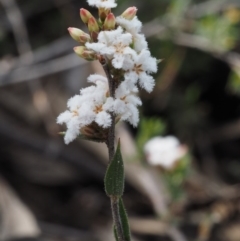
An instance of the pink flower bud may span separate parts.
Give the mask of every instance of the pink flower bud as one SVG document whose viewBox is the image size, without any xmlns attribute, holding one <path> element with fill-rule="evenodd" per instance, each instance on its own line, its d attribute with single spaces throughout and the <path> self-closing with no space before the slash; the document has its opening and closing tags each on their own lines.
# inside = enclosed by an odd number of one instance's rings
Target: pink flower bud
<svg viewBox="0 0 240 241">
<path fill-rule="evenodd" d="M 97 56 L 95 52 L 91 50 L 89 50 L 84 46 L 78 46 L 73 48 L 76 54 L 80 57 L 86 60 L 91 61 L 96 60 L 97 58 Z"/>
<path fill-rule="evenodd" d="M 109 13 L 106 18 L 103 25 L 103 29 L 106 30 L 111 30 L 115 29 L 116 20 L 114 15 L 113 13 Z"/>
<path fill-rule="evenodd" d="M 89 18 L 93 17 L 91 13 L 87 10 L 83 8 L 81 8 L 80 11 L 80 16 L 82 20 L 85 24 L 87 24 L 89 20 Z"/>
<path fill-rule="evenodd" d="M 99 27 L 97 22 L 95 18 L 94 17 L 90 17 L 92 18 L 89 18 L 88 25 L 89 32 L 92 40 L 95 42 L 97 41 L 97 39 L 99 31 Z"/>
<path fill-rule="evenodd" d="M 82 43 L 86 44 L 85 43 L 90 41 L 91 40 L 90 35 L 82 31 L 81 29 L 69 27 L 68 29 L 69 33 L 74 40 L 78 42 Z"/>
<path fill-rule="evenodd" d="M 122 17 L 128 20 L 132 20 L 136 15 L 137 9 L 136 7 L 130 7 L 126 9 L 121 15 Z"/>
<path fill-rule="evenodd" d="M 89 32 L 99 32 L 99 27 L 97 22 L 95 18 L 94 17 L 90 17 L 88 21 L 88 26 Z"/>
</svg>

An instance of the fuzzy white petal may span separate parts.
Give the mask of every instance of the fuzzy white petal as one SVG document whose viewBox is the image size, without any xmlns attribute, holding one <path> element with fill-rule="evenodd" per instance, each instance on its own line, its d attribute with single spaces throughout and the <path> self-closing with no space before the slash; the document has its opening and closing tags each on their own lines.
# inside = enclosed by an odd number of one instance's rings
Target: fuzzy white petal
<svg viewBox="0 0 240 241">
<path fill-rule="evenodd" d="M 58 124 L 62 124 L 67 122 L 71 120 L 72 116 L 72 113 L 70 111 L 66 111 L 62 113 L 57 117 L 57 122 Z"/>
<path fill-rule="evenodd" d="M 112 122 L 110 114 L 106 113 L 108 112 L 103 111 L 99 113 L 98 113 L 95 120 L 98 125 L 104 127 L 102 128 L 106 128 L 110 127 Z"/>
<path fill-rule="evenodd" d="M 115 2 L 115 0 L 87 0 L 87 1 L 90 6 L 94 6 L 98 8 L 114 8 L 118 5 Z"/>
<path fill-rule="evenodd" d="M 93 74 L 91 75 L 87 78 L 88 82 L 92 83 L 96 83 L 97 81 L 101 81 L 105 83 L 107 82 L 107 78 L 101 75 L 97 74 Z"/>
<path fill-rule="evenodd" d="M 116 18 L 116 20 L 117 24 L 124 28 L 128 32 L 134 35 L 135 34 L 139 32 L 140 32 L 142 25 L 142 24 L 138 19 L 136 15 L 132 20 L 128 20 L 120 16 Z"/>
<path fill-rule="evenodd" d="M 149 75 L 148 76 L 145 72 L 141 74 L 139 80 L 139 85 L 148 92 L 150 93 L 153 89 L 155 85 L 155 81 L 153 77 Z"/>
</svg>

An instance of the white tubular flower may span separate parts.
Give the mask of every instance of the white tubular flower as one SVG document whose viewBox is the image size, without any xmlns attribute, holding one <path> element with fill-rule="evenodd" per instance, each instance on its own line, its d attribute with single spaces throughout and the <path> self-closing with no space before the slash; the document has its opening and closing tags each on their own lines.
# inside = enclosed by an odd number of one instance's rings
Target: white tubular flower
<svg viewBox="0 0 240 241">
<path fill-rule="evenodd" d="M 57 119 L 58 124 L 67 124 L 67 130 L 64 138 L 66 144 L 74 140 L 80 134 L 80 129 L 90 124 L 95 121 L 99 126 L 103 128 L 107 128 L 111 125 L 112 121 L 111 117 L 109 113 L 112 109 L 113 103 L 113 99 L 108 96 L 108 83 L 106 78 L 100 75 L 95 74 L 89 76 L 88 81 L 93 83 L 96 85 L 85 88 L 80 91 L 80 95 L 76 95 L 68 101 L 68 110 L 59 115 Z"/>
<path fill-rule="evenodd" d="M 158 165 L 168 170 L 172 169 L 179 160 L 181 158 L 186 154 L 187 150 L 187 148 L 181 145 L 179 141 L 176 137 L 172 136 L 169 136 L 165 137 L 157 137 L 153 138 L 146 143 L 144 147 L 144 150 L 148 163 L 152 165 Z"/>
<path fill-rule="evenodd" d="M 142 103 L 140 99 L 136 96 L 135 97 L 134 93 L 137 92 L 137 89 L 133 84 L 131 89 L 130 86 L 132 86 L 128 84 L 127 81 L 123 81 L 117 89 L 115 95 L 116 100 L 115 98 L 113 105 L 113 109 L 115 114 L 119 117 L 120 117 L 120 120 L 127 121 L 135 127 L 136 127 L 139 121 L 139 113 L 137 107 L 141 105 Z"/>
<path fill-rule="evenodd" d="M 94 6 L 98 8 L 103 8 L 107 9 L 114 8 L 118 5 L 115 2 L 115 0 L 87 0 L 87 1 L 90 6 Z"/>
<path fill-rule="evenodd" d="M 103 31 L 99 33 L 98 38 L 98 43 L 86 43 L 86 47 L 102 55 L 105 55 L 108 59 L 112 60 L 112 65 L 117 69 L 123 68 L 122 67 L 123 63 L 126 57 L 130 55 L 134 54 L 135 51 L 131 48 L 129 46 L 132 42 L 132 35 L 129 33 L 123 33 L 123 29 L 119 26 L 116 30 L 108 31 Z"/>
<path fill-rule="evenodd" d="M 157 61 L 155 58 L 151 57 L 150 52 L 145 49 L 140 52 L 140 54 L 135 54 L 130 57 L 132 58 L 127 58 L 124 64 L 123 63 L 123 68 L 126 72 L 125 73 L 125 78 L 128 79 L 132 79 L 132 81 L 138 82 L 140 86 L 148 92 L 152 91 L 155 84 L 154 81 L 153 77 L 148 74 L 153 73 L 157 72 Z"/>
</svg>

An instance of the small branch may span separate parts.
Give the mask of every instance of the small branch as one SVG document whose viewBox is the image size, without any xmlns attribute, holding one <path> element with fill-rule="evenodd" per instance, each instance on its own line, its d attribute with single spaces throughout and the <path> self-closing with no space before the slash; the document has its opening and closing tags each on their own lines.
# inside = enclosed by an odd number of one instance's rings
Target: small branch
<svg viewBox="0 0 240 241">
<path fill-rule="evenodd" d="M 13 32 L 17 47 L 20 58 L 20 62 L 25 65 L 31 65 L 33 62 L 33 54 L 28 34 L 26 24 L 25 26 L 24 18 L 20 9 L 17 4 L 16 0 L 0 0 L 6 12 L 6 14 L 12 27 Z M 54 119 L 51 106 L 48 103 L 48 97 L 44 89 L 40 80 L 36 79 L 35 81 L 28 82 L 28 87 L 30 92 L 32 96 L 32 102 L 35 107 L 41 116 L 44 123 L 48 132 L 51 133 L 55 131 L 52 128 L 51 122 L 52 124 Z M 26 57 L 23 59 L 22 57 Z"/>
<path fill-rule="evenodd" d="M 124 241 L 124 239 L 122 227 L 120 219 L 119 208 L 119 199 L 117 197 L 111 196 L 110 198 L 111 202 L 111 206 L 113 218 L 115 227 L 117 232 L 118 238 L 119 241 Z"/>
<path fill-rule="evenodd" d="M 46 61 L 42 63 L 27 65 L 29 66 L 23 66 L 23 65 L 18 68 L 14 69 L 12 69 L 8 72 L 7 73 L 2 75 L 0 73 L 0 87 L 5 85 L 14 84 L 27 81 L 36 81 L 36 79 L 45 77 L 46 76 L 62 72 L 71 69 L 78 67 L 80 67 L 87 64 L 88 63 L 84 60 L 77 57 L 75 53 L 71 53 L 66 55 L 62 57 L 54 58 L 56 59 Z"/>
<path fill-rule="evenodd" d="M 194 5 L 189 9 L 187 15 L 193 18 L 200 18 L 207 15 L 219 13 L 220 11 L 224 11 L 226 9 L 230 6 L 239 7 L 240 5 L 239 0 L 217 0 L 219 1 L 212 0 L 208 0 Z"/>
<path fill-rule="evenodd" d="M 206 52 L 219 59 L 225 62 L 231 66 L 231 68 L 240 68 L 240 54 L 236 52 L 230 51 L 228 51 L 218 46 L 216 46 L 207 38 L 199 35 L 186 33 L 180 31 L 179 30 L 177 34 L 173 35 L 168 35 L 170 27 L 161 24 L 160 19 L 156 19 L 144 25 L 143 31 L 146 37 L 151 37 L 155 36 L 160 39 L 162 40 L 166 40 L 166 39 L 171 41 L 177 45 L 185 47 L 198 49 L 202 51 Z"/>
</svg>

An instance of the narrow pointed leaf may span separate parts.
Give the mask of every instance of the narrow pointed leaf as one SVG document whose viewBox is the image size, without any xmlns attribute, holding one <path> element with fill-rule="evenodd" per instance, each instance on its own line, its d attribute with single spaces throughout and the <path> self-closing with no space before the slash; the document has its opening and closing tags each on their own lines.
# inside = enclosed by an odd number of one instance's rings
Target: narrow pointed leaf
<svg viewBox="0 0 240 241">
<path fill-rule="evenodd" d="M 131 239 L 129 224 L 128 219 L 127 213 L 123 203 L 123 201 L 121 197 L 119 200 L 119 210 L 121 222 L 122 224 L 123 234 L 126 241 L 130 241 Z"/>
<path fill-rule="evenodd" d="M 119 241 L 117 233 L 116 227 L 115 224 L 113 228 L 114 236 L 116 241 Z"/>
<path fill-rule="evenodd" d="M 120 141 L 119 141 L 117 149 L 113 158 L 113 159 L 109 165 L 107 170 L 106 173 L 104 181 L 105 185 L 105 190 L 107 195 L 110 196 L 115 196 L 119 197 L 122 196 L 124 189 L 124 167 L 121 153 L 120 146 Z"/>
</svg>

